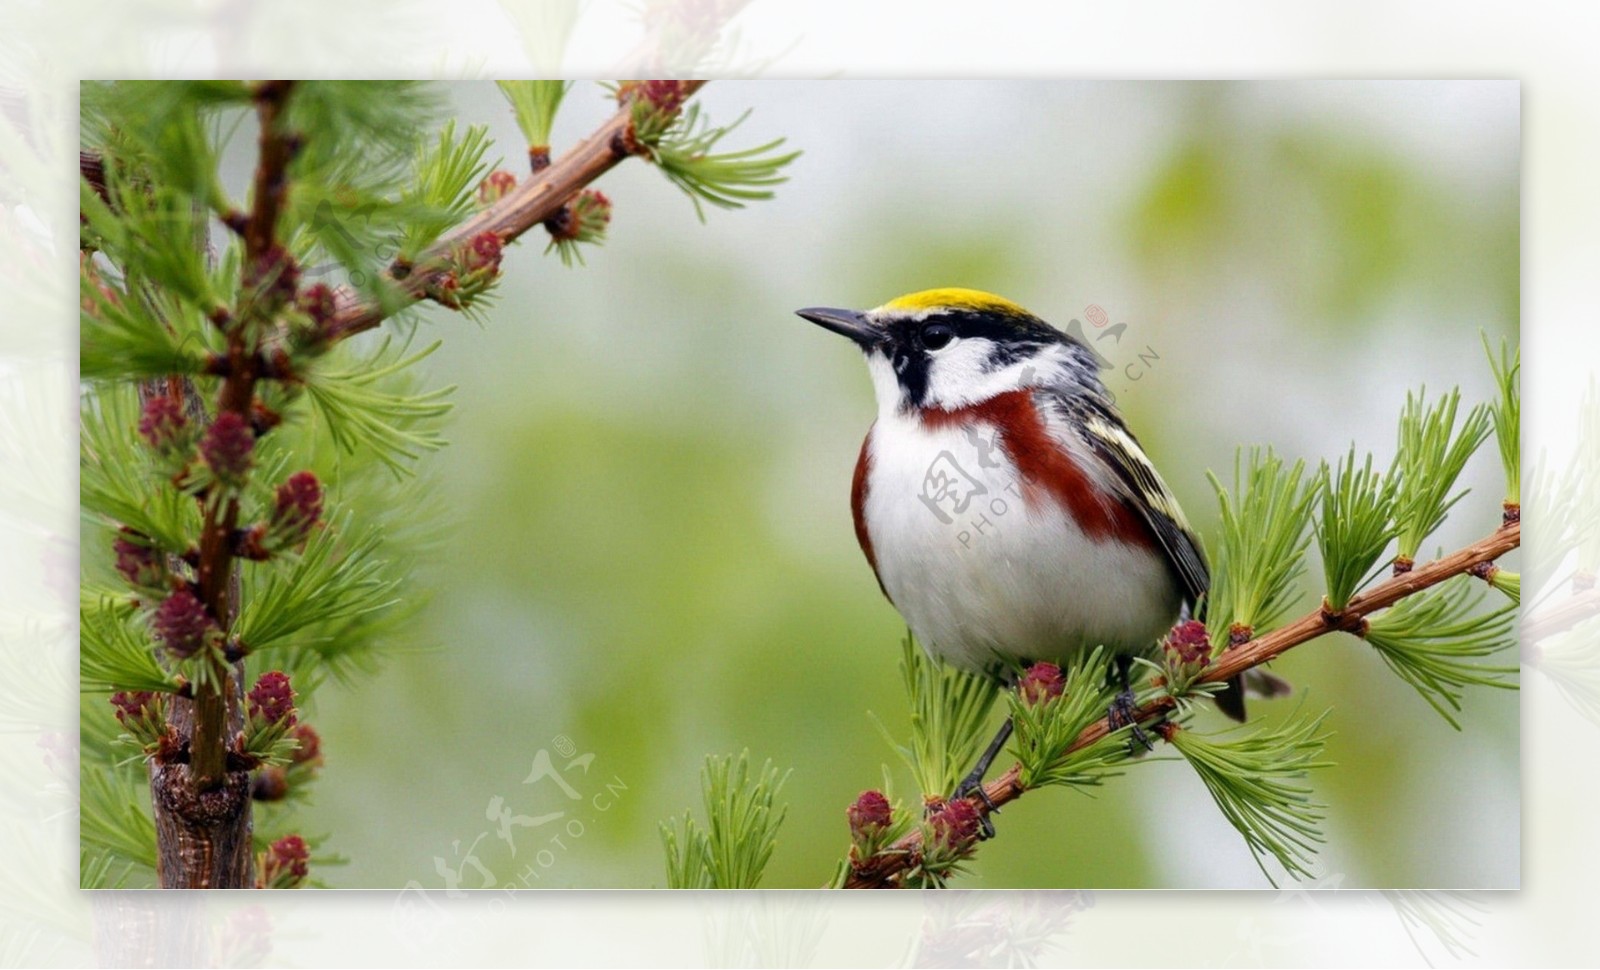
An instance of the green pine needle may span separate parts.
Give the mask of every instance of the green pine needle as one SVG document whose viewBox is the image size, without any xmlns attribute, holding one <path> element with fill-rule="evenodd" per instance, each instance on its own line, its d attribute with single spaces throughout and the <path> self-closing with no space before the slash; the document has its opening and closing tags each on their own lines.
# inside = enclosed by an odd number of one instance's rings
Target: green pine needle
<svg viewBox="0 0 1600 970">
<path fill-rule="evenodd" d="M 1067 750 L 1083 731 L 1103 717 L 1115 693 L 1107 687 L 1105 674 L 1107 663 L 1103 648 L 1098 648 L 1083 662 L 1063 670 L 1064 688 L 1060 696 L 1030 707 L 1014 689 L 1006 693 L 1014 730 L 1012 750 L 1023 768 L 1019 780 L 1025 789 L 1055 784 L 1079 788 L 1097 786 L 1105 779 L 1120 773 L 1109 769 L 1127 759 L 1127 745 L 1121 730 L 1075 752 Z"/>
<path fill-rule="evenodd" d="M 443 103 L 441 86 L 415 82 L 377 81 L 296 81 L 287 101 L 285 127 L 304 136 L 289 171 L 290 181 L 277 232 L 311 277 L 340 270 L 324 282 L 347 282 L 365 299 L 378 303 L 389 316 L 407 305 L 399 289 L 382 271 L 398 257 L 412 255 L 453 223 L 447 213 L 461 214 L 459 184 L 467 179 L 466 194 L 475 188 L 470 175 L 487 143 L 469 129 L 467 136 L 457 139 L 451 123 L 444 134 L 436 123 Z"/>
<path fill-rule="evenodd" d="M 156 839 L 154 823 L 148 811 L 142 767 L 104 765 L 83 772 L 80 781 L 79 838 L 84 850 L 91 854 L 92 869 L 102 873 L 116 871 L 125 879 L 129 870 L 149 877 L 148 883 L 153 884 L 156 865 Z"/>
<path fill-rule="evenodd" d="M 667 859 L 668 888 L 756 889 L 776 844 L 776 837 L 788 807 L 773 804 L 789 773 L 779 771 L 769 759 L 752 775 L 747 750 L 736 758 L 709 756 L 701 773 L 706 826 L 698 825 L 688 810 L 659 826 Z"/>
<path fill-rule="evenodd" d="M 786 140 L 779 138 L 759 146 L 735 152 L 713 153 L 715 146 L 746 119 L 748 112 L 726 127 L 715 127 L 703 118 L 698 104 L 691 104 L 653 150 L 652 157 L 669 180 L 689 196 L 701 221 L 706 221 L 702 202 L 726 209 L 741 209 L 747 202 L 772 198 L 774 186 L 788 180 L 780 171 L 802 153 L 798 151 L 783 154 L 774 153 Z"/>
<path fill-rule="evenodd" d="M 1539 642 L 1538 670 L 1556 687 L 1567 702 L 1584 717 L 1596 724 L 1600 724 L 1600 616 L 1578 623 L 1569 629 L 1546 637 Z"/>
<path fill-rule="evenodd" d="M 708 850 L 705 836 L 686 809 L 684 813 L 660 824 L 660 830 L 666 857 L 667 885 L 669 889 L 701 889 L 712 888 L 709 871 L 706 861 Z"/>
<path fill-rule="evenodd" d="M 1513 352 L 1503 338 L 1497 358 L 1484 333 L 1483 340 L 1494 375 L 1499 397 L 1491 405 L 1492 421 L 1506 479 L 1506 503 L 1520 506 L 1520 346 Z"/>
<path fill-rule="evenodd" d="M 143 616 L 129 605 L 106 602 L 80 608 L 80 690 L 88 692 L 143 691 L 172 692 L 178 690 L 178 682 L 156 662 L 154 645 L 145 631 Z"/>
<path fill-rule="evenodd" d="M 557 75 L 563 74 L 562 65 L 569 40 L 579 18 L 585 14 L 586 0 L 542 0 L 538 3 L 518 3 L 501 1 L 499 13 L 509 19 L 513 29 L 509 32 L 527 53 L 529 63 L 535 73 Z"/>
<path fill-rule="evenodd" d="M 1414 687 L 1445 720 L 1459 730 L 1460 726 L 1454 714 L 1460 711 L 1463 689 L 1472 685 L 1516 690 L 1517 684 L 1505 679 L 1517 674 L 1518 666 L 1470 663 L 1507 649 L 1515 644 L 1516 603 L 1485 614 L 1476 610 L 1484 591 L 1472 588 L 1472 578 L 1461 575 L 1427 591 L 1404 599 L 1372 619 L 1364 636 L 1394 672 Z"/>
<path fill-rule="evenodd" d="M 518 125 L 529 147 L 548 149 L 554 120 L 562 102 L 574 82 L 559 80 L 532 80 L 528 81 L 498 81 L 498 86 L 512 108 Z"/>
<path fill-rule="evenodd" d="M 207 260 L 205 213 L 189 197 L 174 189 L 111 180 L 107 187 L 115 202 L 109 207 L 98 201 L 85 207 L 84 214 L 91 220 L 90 228 L 98 233 L 96 244 L 119 267 L 129 282 L 156 281 L 164 292 L 203 314 L 224 306 L 214 286 Z M 80 201 L 95 193 L 81 182 Z"/>
<path fill-rule="evenodd" d="M 1424 388 L 1414 395 L 1409 391 L 1399 424 L 1398 443 L 1394 472 L 1399 478 L 1395 507 L 1399 557 L 1413 561 L 1424 540 L 1442 524 L 1450 508 L 1466 494 L 1466 490 L 1451 496 L 1450 491 L 1470 458 L 1489 433 L 1491 423 L 1490 408 L 1481 404 L 1472 408 L 1456 428 L 1460 393 L 1457 387 L 1430 407 Z"/>
<path fill-rule="evenodd" d="M 290 168 L 292 184 L 359 189 L 383 195 L 406 185 L 418 145 L 429 138 L 446 105 L 445 88 L 437 83 L 403 80 L 296 80 L 286 104 L 285 129 L 306 135 Z"/>
<path fill-rule="evenodd" d="M 389 341 L 385 341 L 370 358 L 344 370 L 316 369 L 308 377 L 305 390 L 336 444 L 347 453 L 362 449 L 372 451 L 398 476 L 410 473 L 410 465 L 424 452 L 441 448 L 446 441 L 436 429 L 436 421 L 452 408 L 445 398 L 455 390 L 453 386 L 429 392 L 408 393 L 409 375 L 404 372 L 439 348 L 439 341 L 408 358 L 402 351 L 391 355 Z"/>
<path fill-rule="evenodd" d="M 563 224 L 560 232 L 553 231 L 545 253 L 556 251 L 565 267 L 586 265 L 582 246 L 602 244 L 607 234 L 611 215 L 611 204 L 602 194 L 586 189 L 565 206 L 559 217 Z"/>
<path fill-rule="evenodd" d="M 1491 586 L 1500 591 L 1510 599 L 1514 605 L 1520 605 L 1520 573 L 1502 569 L 1495 569 L 1488 580 Z"/>
<path fill-rule="evenodd" d="M 413 185 L 402 195 L 402 205 L 410 207 L 411 215 L 404 225 L 400 258 L 412 263 L 448 230 L 464 219 L 474 210 L 477 187 L 488 167 L 483 159 L 490 145 L 486 126 L 470 126 L 458 137 L 454 120 L 443 125 L 435 143 L 418 148 Z"/>
<path fill-rule="evenodd" d="M 149 537 L 156 546 L 176 555 L 187 551 L 201 529 L 201 515 L 194 498 L 165 483 L 152 487 L 160 478 L 152 466 L 148 448 L 138 436 L 139 404 L 136 388 L 130 384 L 103 387 L 84 401 L 80 433 L 80 500 L 82 509 L 113 529 L 123 524 Z"/>
<path fill-rule="evenodd" d="M 80 91 L 84 142 L 102 150 L 109 182 L 123 180 L 115 171 L 128 168 L 148 188 L 157 186 L 178 191 L 203 207 L 222 208 L 222 193 L 217 177 L 219 143 L 213 136 L 213 120 L 221 110 L 241 111 L 249 100 L 249 88 L 238 82 L 156 81 L 85 82 Z"/>
<path fill-rule="evenodd" d="M 1329 762 L 1317 760 L 1327 735 L 1318 733 L 1327 714 L 1311 717 L 1298 711 L 1281 725 L 1236 738 L 1203 737 L 1190 730 L 1172 730 L 1169 741 L 1194 768 L 1229 822 L 1242 834 L 1267 879 L 1275 884 L 1262 859 L 1269 854 L 1294 878 L 1309 876 L 1317 845 L 1325 841 L 1319 827 L 1325 815 L 1324 807 L 1312 800 L 1312 790 L 1302 783 L 1311 769 L 1329 766 Z"/>
<path fill-rule="evenodd" d="M 386 564 L 375 552 L 381 541 L 377 532 L 370 530 L 354 539 L 348 515 L 343 523 L 329 522 L 315 533 L 299 556 L 285 556 L 263 563 L 245 564 L 242 585 L 242 608 L 231 633 L 253 653 L 292 644 L 297 638 L 314 637 L 318 625 L 340 623 L 378 613 L 399 603 L 395 593 L 399 581 L 387 575 Z"/>
<path fill-rule="evenodd" d="M 1422 939 L 1438 941 L 1452 959 L 1464 961 L 1476 956 L 1475 941 L 1478 934 L 1475 929 L 1482 924 L 1481 916 L 1488 911 L 1488 904 L 1477 893 L 1457 890 L 1382 890 L 1382 896 L 1388 901 L 1419 954 L 1424 952 L 1417 930 L 1426 930 Z"/>
<path fill-rule="evenodd" d="M 85 306 L 80 313 L 80 378 L 91 381 L 145 379 L 177 374 L 202 374 L 212 343 L 197 312 L 177 301 L 153 295 L 146 301 L 134 302 L 125 292 L 111 296 L 86 274 L 80 274 L 80 294 Z"/>
<path fill-rule="evenodd" d="M 133 884 L 136 866 L 102 849 L 80 845 L 80 889 L 119 889 L 142 888 Z"/>
<path fill-rule="evenodd" d="M 1298 460 L 1289 468 L 1272 450 L 1250 450 L 1248 471 L 1242 470 L 1242 454 L 1236 455 L 1233 492 L 1226 490 L 1214 474 L 1207 473 L 1219 499 L 1222 521 L 1212 585 L 1203 613 L 1217 651 L 1227 648 L 1231 626 L 1243 626 L 1257 636 L 1280 620 L 1293 603 L 1296 581 L 1305 570 L 1305 554 L 1311 538 L 1306 528 L 1317 493 L 1317 479 L 1305 480 L 1305 463 Z"/>
<path fill-rule="evenodd" d="M 1521 546 L 1522 571 L 1534 578 L 1536 593 L 1531 603 L 1554 594 L 1563 585 L 1552 581 L 1574 566 L 1582 568 L 1597 561 L 1594 554 L 1595 538 L 1600 532 L 1600 517 L 1593 512 L 1600 504 L 1590 498 L 1600 477 L 1588 474 L 1587 467 L 1600 467 L 1581 454 L 1560 470 L 1553 468 L 1546 453 L 1541 452 L 1530 470 L 1530 487 L 1521 516 L 1528 540 Z M 1580 423 L 1592 407 L 1600 411 L 1600 399 L 1591 393 L 1580 411 Z M 1576 438 L 1581 442 L 1586 441 L 1582 429 Z M 1574 549 L 1578 551 L 1575 563 L 1571 555 Z M 1600 438 L 1595 438 L 1595 445 L 1600 447 Z"/>
<path fill-rule="evenodd" d="M 990 739 L 990 715 L 1000 691 L 995 678 L 960 670 L 928 656 L 908 632 L 902 643 L 901 671 L 910 706 L 910 743 L 903 746 L 897 743 L 882 722 L 873 717 L 880 732 L 910 769 L 922 795 L 948 796 Z"/>
<path fill-rule="evenodd" d="M 1389 542 L 1398 531 L 1392 522 L 1393 504 L 1398 482 L 1396 478 L 1374 470 L 1370 452 L 1359 470 L 1355 464 L 1355 451 L 1353 447 L 1335 470 L 1324 464 L 1319 478 L 1320 512 L 1315 525 L 1327 586 L 1327 597 L 1330 608 L 1335 611 L 1344 610 L 1353 595 L 1371 576 Z"/>
</svg>

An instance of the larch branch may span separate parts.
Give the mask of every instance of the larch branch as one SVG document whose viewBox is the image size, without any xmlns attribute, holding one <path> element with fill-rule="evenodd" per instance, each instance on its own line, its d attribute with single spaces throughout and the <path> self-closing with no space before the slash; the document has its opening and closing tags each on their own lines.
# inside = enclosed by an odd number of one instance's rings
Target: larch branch
<svg viewBox="0 0 1600 970">
<path fill-rule="evenodd" d="M 1480 563 L 1491 562 L 1520 545 L 1520 521 L 1510 521 L 1490 535 L 1458 551 L 1388 579 L 1352 598 L 1347 608 L 1337 614 L 1318 609 L 1293 622 L 1224 651 L 1207 669 L 1201 683 L 1223 682 L 1236 675 L 1270 661 L 1297 646 L 1335 631 L 1359 631 L 1368 615 L 1388 607 L 1409 596 L 1471 570 Z M 914 831 L 852 870 L 845 888 L 888 888 L 898 885 L 898 877 L 916 865 L 921 853 L 921 831 Z M 983 788 L 985 797 L 971 799 L 982 816 L 1020 797 L 1027 789 L 1021 782 L 1021 764 L 1016 764 Z M 1140 705 L 1134 716 L 1138 723 L 1146 723 L 1174 709 L 1176 701 L 1167 694 Z M 1104 717 L 1081 732 L 1068 751 L 1078 751 L 1110 735 L 1115 729 Z"/>
<path fill-rule="evenodd" d="M 295 149 L 291 136 L 282 129 L 282 109 L 293 83 L 289 81 L 266 81 L 256 86 L 255 95 L 259 125 L 259 150 L 248 223 L 244 230 L 245 252 L 244 291 L 257 279 L 282 271 L 274 257 L 277 221 L 285 189 L 287 168 Z M 214 501 L 208 501 L 201 534 L 197 574 L 201 600 L 219 625 L 227 629 L 235 613 L 232 545 L 229 539 L 238 525 L 239 506 L 236 498 L 220 496 Z M 230 678 L 223 662 L 211 659 L 216 668 L 215 686 L 197 691 L 190 768 L 191 785 L 202 791 L 222 785 L 226 772 L 226 690 Z M 220 392 L 219 413 L 231 411 L 249 419 L 256 381 L 255 356 L 247 338 L 250 317 L 270 308 L 240 309 L 228 334 L 228 373 Z M 241 302 L 251 301 L 253 295 L 241 292 Z M 269 293 L 276 289 L 270 283 L 260 288 Z"/>
<path fill-rule="evenodd" d="M 500 200 L 452 229 L 400 277 L 391 269 L 384 281 L 396 286 L 405 303 L 415 302 L 447 271 L 450 252 L 458 243 L 484 232 L 495 232 L 503 242 L 510 242 L 557 213 L 586 186 L 631 155 L 632 103 L 626 99 L 614 115 L 550 166 L 543 169 Z M 342 286 L 336 293 L 336 311 L 325 327 L 328 340 L 336 341 L 376 327 L 386 318 L 387 311 L 375 303 L 362 300 L 353 290 Z M 683 97 L 688 98 L 706 83 L 703 79 L 684 82 Z"/>
</svg>

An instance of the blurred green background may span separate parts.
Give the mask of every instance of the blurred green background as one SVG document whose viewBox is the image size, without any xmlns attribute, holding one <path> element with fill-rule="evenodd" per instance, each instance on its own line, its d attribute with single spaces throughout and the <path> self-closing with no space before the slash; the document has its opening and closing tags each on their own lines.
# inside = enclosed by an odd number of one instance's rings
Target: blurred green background
<svg viewBox="0 0 1600 970">
<path fill-rule="evenodd" d="M 1314 462 L 1357 444 L 1387 462 L 1406 389 L 1460 384 L 1471 401 L 1491 393 L 1479 331 L 1516 340 L 1519 309 L 1519 87 L 1514 83 L 1271 83 L 715 82 L 701 98 L 715 120 L 755 110 L 733 141 L 748 145 L 783 135 L 804 152 L 774 200 L 697 222 L 690 203 L 646 165 L 630 161 L 598 183 L 617 205 L 608 243 L 573 270 L 546 256 L 537 230 L 507 254 L 505 282 L 485 328 L 435 310 L 423 332 L 446 340 L 427 366 L 433 384 L 458 384 L 447 449 L 428 460 L 439 487 L 438 542 L 423 559 L 416 588 L 429 594 L 403 649 L 351 688 L 319 691 L 315 714 L 328 764 L 299 826 L 351 860 L 320 875 L 335 886 L 657 887 L 665 882 L 657 821 L 697 803 L 704 755 L 745 750 L 794 770 L 782 795 L 789 811 L 765 886 L 820 886 L 847 846 L 844 807 L 891 763 L 902 795 L 910 784 L 867 712 L 903 733 L 906 709 L 896 665 L 903 628 L 856 547 L 848 509 L 849 474 L 875 406 L 855 349 L 791 315 L 801 305 L 873 306 L 905 291 L 956 284 L 1001 292 L 1061 326 L 1078 317 L 1116 368 L 1105 376 L 1134 428 L 1203 534 L 1218 518 L 1205 470 L 1229 471 L 1238 444 L 1265 443 Z M 1340 635 L 1294 651 L 1275 666 L 1317 708 L 1331 707 L 1332 761 L 1313 781 L 1329 808 L 1324 886 L 1515 888 L 1519 874 L 1518 695 L 1475 690 L 1458 734 L 1357 641 Z M 1091 799 L 1063 789 L 1035 793 L 1008 808 L 962 884 L 977 887 L 1265 887 L 1247 849 L 1182 762 L 1143 763 Z M 1434 541 L 1453 549 L 1497 522 L 1500 472 L 1491 444 L 1469 466 L 1470 494 Z M 521 172 L 522 142 L 498 93 L 487 83 L 450 87 L 461 119 L 491 124 L 499 155 Z M 610 112 L 600 86 L 580 82 L 556 126 L 558 154 Z M 534 773 L 541 750 L 576 797 Z M 1120 339 L 1088 325 L 1090 305 L 1104 308 Z M 1301 606 L 1314 606 L 1315 564 Z M 1257 708 L 1281 717 L 1294 700 Z"/>
</svg>

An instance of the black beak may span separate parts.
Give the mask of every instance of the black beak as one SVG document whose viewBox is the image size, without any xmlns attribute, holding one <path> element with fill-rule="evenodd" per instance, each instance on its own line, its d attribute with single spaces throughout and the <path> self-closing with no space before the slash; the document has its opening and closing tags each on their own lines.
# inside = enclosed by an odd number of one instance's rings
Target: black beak
<svg viewBox="0 0 1600 970">
<path fill-rule="evenodd" d="M 797 315 L 826 329 L 849 338 L 865 350 L 877 344 L 882 335 L 880 329 L 868 320 L 864 313 L 852 310 L 818 307 L 796 310 Z"/>
</svg>

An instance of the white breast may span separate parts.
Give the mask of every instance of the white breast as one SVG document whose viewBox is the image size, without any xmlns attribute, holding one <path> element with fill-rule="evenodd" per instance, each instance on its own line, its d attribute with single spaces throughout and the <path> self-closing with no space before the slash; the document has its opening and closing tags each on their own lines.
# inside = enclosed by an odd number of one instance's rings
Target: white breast
<svg viewBox="0 0 1600 970">
<path fill-rule="evenodd" d="M 1101 643 L 1116 652 L 1146 654 L 1176 619 L 1181 595 L 1164 558 L 1154 550 L 1087 537 L 1054 501 L 1037 499 L 1032 507 L 1024 503 L 1022 485 L 992 426 L 927 428 L 913 416 L 881 412 L 868 446 L 869 467 L 863 511 L 883 587 L 926 650 L 966 669 L 986 669 L 997 661 L 1045 660 L 1068 664 Z"/>
</svg>

